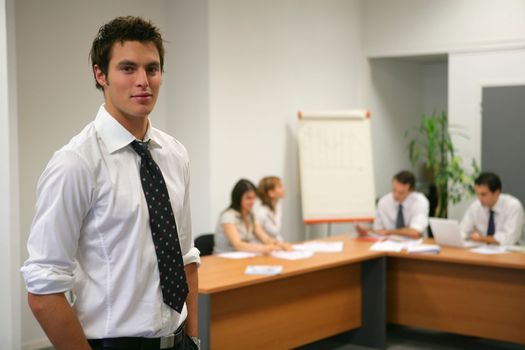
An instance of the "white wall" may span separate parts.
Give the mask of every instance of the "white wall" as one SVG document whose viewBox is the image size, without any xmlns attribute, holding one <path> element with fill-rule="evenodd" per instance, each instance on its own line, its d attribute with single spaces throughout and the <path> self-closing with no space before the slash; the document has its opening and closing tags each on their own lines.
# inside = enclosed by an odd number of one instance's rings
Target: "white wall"
<svg viewBox="0 0 525 350">
<path fill-rule="evenodd" d="M 445 61 L 431 62 L 423 64 L 423 82 L 422 93 L 423 91 L 422 111 L 428 115 L 439 114 L 444 111 L 448 112 L 448 63 L 446 59 Z"/>
<path fill-rule="evenodd" d="M 450 122 L 461 125 L 471 137 L 467 140 L 458 138 L 456 143 L 464 160 L 475 158 L 480 165 L 481 159 L 481 116 L 482 88 L 490 86 L 515 85 L 525 85 L 525 49 L 519 50 L 506 50 L 490 52 L 478 52 L 451 54 L 449 60 L 449 77 L 450 87 L 448 100 L 449 104 Z M 451 208 L 451 216 L 459 219 L 466 208 L 465 202 Z"/>
<path fill-rule="evenodd" d="M 376 194 L 379 198 L 391 190 L 391 177 L 400 170 L 411 168 L 407 152 L 407 142 L 405 136 L 405 131 L 417 125 L 423 106 L 423 68 L 421 63 L 397 59 L 371 59 L 368 64 L 369 74 L 363 82 L 367 84 L 367 104 L 372 112 L 372 133 Z"/>
<path fill-rule="evenodd" d="M 0 290 L 0 338 L 0 349 L 16 349 L 20 348 L 21 331 L 20 308 L 21 293 L 20 288 L 20 276 L 18 272 L 20 239 L 19 235 L 18 174 L 16 102 L 16 65 L 14 45 L 14 29 L 13 2 L 9 0 L 0 0 L 0 199 L 0 251 L 0 279 L 2 283 Z"/>
<path fill-rule="evenodd" d="M 512 47 L 523 44 L 525 37 L 525 0 L 507 0 L 503 1 L 493 0 L 393 0 L 389 1 L 377 0 L 363 0 L 363 20 L 364 30 L 363 37 L 364 49 L 367 56 L 372 57 L 398 56 L 420 54 L 445 53 L 452 51 L 500 47 Z"/>
<path fill-rule="evenodd" d="M 413 170 L 418 181 L 424 182 L 422 167 L 413 168 L 409 161 L 407 146 L 410 138 L 406 136 L 406 132 L 419 126 L 422 114 L 440 113 L 447 110 L 447 62 L 437 62 L 410 57 L 406 58 L 392 58 L 370 59 L 368 66 L 368 73 L 361 82 L 366 88 L 366 103 L 372 111 L 372 133 L 376 194 L 378 198 L 391 191 L 391 179 L 394 174 L 403 169 Z"/>
<path fill-rule="evenodd" d="M 299 181 L 295 133 L 297 124 L 296 113 L 302 109 L 335 109 L 360 107 L 359 94 L 359 80 L 361 59 L 360 40 L 360 1 L 334 0 L 321 1 L 309 0 L 257 0 L 253 1 L 233 0 L 215 0 L 209 2 L 210 59 L 211 209 L 213 229 L 220 212 L 229 204 L 231 188 L 239 178 L 244 177 L 256 182 L 263 176 L 273 174 L 282 177 L 288 191 L 284 203 L 283 234 L 288 240 L 298 240 L 304 238 L 304 230 L 301 223 Z"/>
<path fill-rule="evenodd" d="M 166 99 L 167 121 L 167 131 L 181 141 L 186 147 L 190 156 L 191 168 L 191 192 L 193 232 L 197 235 L 213 231 L 210 208 L 210 187 L 211 183 L 210 160 L 209 80 L 209 55 L 208 0 L 180 0 L 176 2 L 168 2 L 168 16 L 166 37 L 171 43 L 171 48 L 166 55 L 166 73 L 169 78 L 164 84 Z"/>
</svg>

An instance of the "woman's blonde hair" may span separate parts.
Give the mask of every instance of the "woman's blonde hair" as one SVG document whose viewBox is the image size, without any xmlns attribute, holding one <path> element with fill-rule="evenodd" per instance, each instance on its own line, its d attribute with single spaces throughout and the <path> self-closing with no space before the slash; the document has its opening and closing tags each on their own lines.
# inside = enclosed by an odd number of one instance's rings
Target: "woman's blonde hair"
<svg viewBox="0 0 525 350">
<path fill-rule="evenodd" d="M 274 189 L 277 185 L 281 183 L 281 179 L 276 176 L 269 176 L 262 178 L 259 182 L 257 190 L 257 194 L 261 200 L 263 204 L 269 207 L 273 211 L 275 211 L 275 207 L 271 199 L 268 194 L 268 192 Z"/>
</svg>

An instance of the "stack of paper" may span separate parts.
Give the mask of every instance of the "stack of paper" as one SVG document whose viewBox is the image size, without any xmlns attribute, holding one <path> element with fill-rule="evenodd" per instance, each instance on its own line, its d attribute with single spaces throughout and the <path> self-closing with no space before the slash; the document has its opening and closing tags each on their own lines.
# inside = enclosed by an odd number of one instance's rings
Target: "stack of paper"
<svg viewBox="0 0 525 350">
<path fill-rule="evenodd" d="M 274 257 L 289 260 L 293 260 L 306 259 L 312 257 L 315 253 L 311 251 L 275 251 L 270 254 Z"/>
<path fill-rule="evenodd" d="M 407 248 L 407 252 L 410 253 L 439 253 L 440 249 L 439 245 L 435 244 L 420 244 L 416 245 L 412 245 L 408 247 Z"/>
<path fill-rule="evenodd" d="M 469 250 L 472 252 L 480 254 L 497 254 L 506 253 L 506 248 L 502 246 L 494 245 L 485 245 Z"/>
</svg>

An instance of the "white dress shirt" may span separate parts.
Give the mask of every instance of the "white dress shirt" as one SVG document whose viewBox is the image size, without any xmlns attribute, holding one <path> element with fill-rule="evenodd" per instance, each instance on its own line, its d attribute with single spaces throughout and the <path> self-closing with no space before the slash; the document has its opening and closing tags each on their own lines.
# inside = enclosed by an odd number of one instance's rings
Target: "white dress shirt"
<svg viewBox="0 0 525 350">
<path fill-rule="evenodd" d="M 495 229 L 494 238 L 500 245 L 513 245 L 517 243 L 525 244 L 525 240 L 522 232 L 525 221 L 525 217 L 522 205 L 518 199 L 510 195 L 501 193 L 496 203 L 492 209 L 494 210 L 494 215 Z M 460 228 L 463 235 L 466 239 L 475 230 L 483 236 L 487 235 L 489 216 L 490 215 L 489 208 L 482 206 L 481 202 L 477 198 L 470 206 L 462 219 Z"/>
<path fill-rule="evenodd" d="M 156 337 L 167 335 L 174 331 L 188 315 L 186 305 L 180 314 L 163 303 L 156 254 L 151 235 L 148 210 L 139 175 L 140 156 L 129 145 L 135 138 L 101 106 L 95 120 L 87 126 L 65 146 L 55 153 L 40 178 L 38 184 L 36 210 L 28 243 L 29 258 L 21 269 L 28 291 L 34 294 L 59 293 L 72 290 L 75 298 L 73 306 L 87 338 L 102 338 L 127 336 Z M 150 126 L 143 141 L 151 140 L 149 147 L 153 158 L 162 171 L 167 186 L 177 225 L 184 264 L 199 263 L 199 251 L 193 247 L 189 195 L 189 161 L 185 147 L 172 137 Z"/>
<path fill-rule="evenodd" d="M 402 203 L 395 201 L 392 193 L 387 194 L 380 199 L 378 203 L 376 215 L 373 226 L 374 230 L 387 229 L 395 229 L 399 203 L 404 207 L 402 209 L 404 221 L 406 226 L 415 230 L 422 234 L 424 234 L 428 225 L 429 205 L 428 199 L 422 194 L 418 192 L 411 192 Z"/>
<path fill-rule="evenodd" d="M 255 213 L 257 220 L 264 231 L 270 236 L 280 241 L 284 240 L 281 233 L 282 221 L 282 209 L 281 202 L 277 202 L 275 208 L 275 212 L 271 210 L 268 206 L 259 203 L 259 205 L 255 206 Z"/>
</svg>

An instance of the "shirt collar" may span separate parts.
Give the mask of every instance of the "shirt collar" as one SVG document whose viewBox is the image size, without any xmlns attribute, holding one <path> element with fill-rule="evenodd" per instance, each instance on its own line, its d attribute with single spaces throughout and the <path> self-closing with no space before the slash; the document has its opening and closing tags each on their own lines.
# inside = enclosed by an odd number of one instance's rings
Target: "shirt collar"
<svg viewBox="0 0 525 350">
<path fill-rule="evenodd" d="M 415 191 L 410 191 L 410 192 L 405 199 L 401 202 L 399 202 L 394 199 L 394 202 L 398 204 L 404 205 L 410 202 L 413 196 L 414 192 Z"/>
<path fill-rule="evenodd" d="M 504 204 L 503 203 L 502 197 L 502 193 L 500 192 L 498 199 L 494 206 L 492 208 L 488 209 L 488 211 L 492 210 L 496 213 L 500 212 L 501 211 Z"/>
<path fill-rule="evenodd" d="M 100 106 L 100 107 L 94 122 L 95 128 L 97 132 L 106 146 L 109 153 L 111 154 L 125 147 L 135 140 L 135 137 L 123 126 L 107 112 L 104 104 Z M 158 139 L 153 136 L 153 129 L 151 125 L 151 121 L 150 121 L 143 141 L 149 141 L 149 148 L 160 148 L 162 147 Z"/>
</svg>

